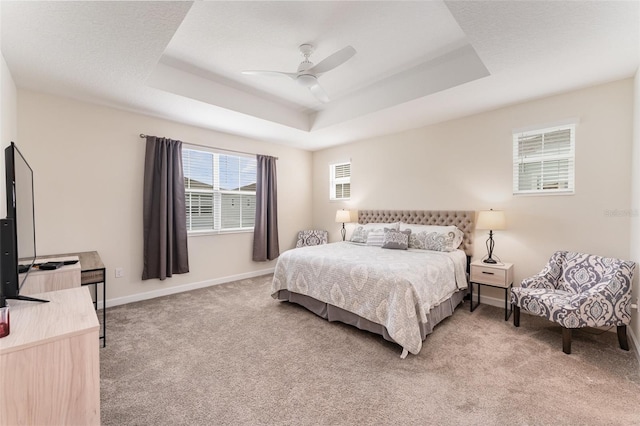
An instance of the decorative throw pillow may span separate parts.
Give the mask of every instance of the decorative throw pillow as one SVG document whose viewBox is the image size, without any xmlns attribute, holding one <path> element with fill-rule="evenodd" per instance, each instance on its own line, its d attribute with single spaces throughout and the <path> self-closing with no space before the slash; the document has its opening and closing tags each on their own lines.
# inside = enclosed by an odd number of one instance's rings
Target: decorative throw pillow
<svg viewBox="0 0 640 426">
<path fill-rule="evenodd" d="M 384 238 L 382 248 L 407 250 L 411 230 L 398 231 L 393 229 L 385 228 L 384 231 Z"/>
<path fill-rule="evenodd" d="M 410 235 L 409 240 L 408 247 L 413 249 L 417 249 L 426 250 L 425 245 L 424 238 L 426 235 L 426 231 L 416 233 L 412 232 Z"/>
<path fill-rule="evenodd" d="M 409 246 L 410 248 L 439 251 L 448 252 L 455 251 L 459 243 L 455 245 L 456 237 L 455 232 L 431 232 L 423 231 L 416 234 L 411 234 Z"/>
<path fill-rule="evenodd" d="M 426 234 L 424 238 L 424 245 L 426 250 L 431 250 L 448 252 L 455 250 L 452 246 L 454 237 L 453 233 L 444 233 L 432 232 Z"/>
<path fill-rule="evenodd" d="M 434 248 L 428 248 L 424 246 L 423 238 L 418 237 L 431 233 L 443 234 L 452 240 L 447 243 L 447 249 L 438 251 L 453 251 L 457 249 L 463 241 L 464 233 L 457 227 L 453 225 L 446 226 L 428 225 L 417 225 L 401 223 L 400 230 L 410 229 L 412 232 L 409 244 L 409 248 L 433 250 L 437 250 Z"/>
<path fill-rule="evenodd" d="M 369 246 L 374 246 L 381 247 L 383 244 L 384 240 L 384 236 L 385 234 L 383 229 L 377 230 L 379 229 L 376 229 L 369 231 L 367 236 L 366 243 Z"/>
<path fill-rule="evenodd" d="M 364 229 L 364 227 L 360 226 L 359 226 L 354 229 L 350 239 L 351 242 L 360 243 L 366 243 L 368 234 L 369 231 Z"/>
</svg>

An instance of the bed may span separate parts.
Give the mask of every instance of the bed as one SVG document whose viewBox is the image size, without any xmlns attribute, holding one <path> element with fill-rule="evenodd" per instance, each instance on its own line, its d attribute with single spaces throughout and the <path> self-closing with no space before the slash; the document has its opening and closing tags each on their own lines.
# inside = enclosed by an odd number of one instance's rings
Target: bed
<svg viewBox="0 0 640 426">
<path fill-rule="evenodd" d="M 339 321 L 380 335 L 385 339 L 402 346 L 402 359 L 409 353 L 418 354 L 426 337 L 439 322 L 451 315 L 467 293 L 469 260 L 472 254 L 475 211 L 422 211 L 360 210 L 358 214 L 358 225 L 376 227 L 387 223 L 389 227 L 421 229 L 419 225 L 454 226 L 460 230 L 461 240 L 458 250 L 448 251 L 416 250 L 386 250 L 377 245 L 369 245 L 355 238 L 355 242 L 341 242 L 289 250 L 280 256 L 276 265 L 272 285 L 272 298 L 295 303 L 330 321 Z"/>
</svg>

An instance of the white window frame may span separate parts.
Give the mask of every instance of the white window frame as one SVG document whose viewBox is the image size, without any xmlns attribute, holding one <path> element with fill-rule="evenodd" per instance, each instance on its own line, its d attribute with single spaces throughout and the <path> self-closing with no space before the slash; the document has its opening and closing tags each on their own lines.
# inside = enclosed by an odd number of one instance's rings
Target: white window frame
<svg viewBox="0 0 640 426">
<path fill-rule="evenodd" d="M 349 200 L 351 192 L 351 164 L 350 160 L 345 162 L 335 163 L 329 165 L 330 171 L 330 189 L 329 200 L 334 201 Z M 336 185 L 343 185 L 348 183 L 349 187 L 349 197 L 338 197 L 336 193 Z M 336 177 L 336 171 L 339 166 L 343 166 L 348 164 L 349 168 L 349 176 L 345 177 Z"/>
<path fill-rule="evenodd" d="M 576 123 L 564 124 L 531 130 L 513 132 L 513 195 L 571 195 L 575 194 L 575 133 Z M 546 188 L 542 187 L 534 189 L 520 189 L 520 165 L 528 163 L 530 164 L 541 163 L 542 174 L 539 176 L 540 182 L 544 183 L 544 161 L 568 160 L 566 182 L 566 188 Z M 569 140 L 570 146 L 568 152 L 564 153 L 550 152 L 544 153 L 544 142 L 545 134 L 555 132 L 560 130 L 570 130 L 570 135 Z M 538 155 L 534 155 L 527 157 L 521 156 L 519 150 L 519 143 L 521 137 L 542 136 L 542 153 Z"/>
<path fill-rule="evenodd" d="M 232 191 L 220 189 L 220 170 L 212 165 L 213 187 L 211 190 L 207 189 L 197 189 L 187 188 L 185 181 L 185 198 L 188 198 L 190 193 L 202 193 L 213 194 L 213 215 L 214 229 L 192 229 L 191 220 L 192 218 L 187 210 L 187 232 L 189 236 L 235 233 L 253 232 L 254 225 L 249 227 L 229 228 L 222 229 L 222 194 L 252 195 L 256 198 L 256 191 Z M 183 142 L 183 156 L 185 150 L 197 151 L 213 155 L 213 162 L 217 164 L 221 155 L 233 157 L 248 158 L 256 161 L 255 157 L 211 149 L 185 144 Z M 242 204 L 240 204 L 241 211 L 240 216 L 242 219 Z M 186 199 L 185 208 L 189 205 Z"/>
</svg>

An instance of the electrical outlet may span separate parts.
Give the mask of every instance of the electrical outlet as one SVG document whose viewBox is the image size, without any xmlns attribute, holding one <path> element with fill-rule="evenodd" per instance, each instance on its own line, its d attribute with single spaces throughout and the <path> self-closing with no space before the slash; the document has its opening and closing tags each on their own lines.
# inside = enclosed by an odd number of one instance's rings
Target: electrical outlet
<svg viewBox="0 0 640 426">
<path fill-rule="evenodd" d="M 124 276 L 124 269 L 122 267 L 118 267 L 116 268 L 115 269 L 115 278 L 120 278 Z"/>
</svg>

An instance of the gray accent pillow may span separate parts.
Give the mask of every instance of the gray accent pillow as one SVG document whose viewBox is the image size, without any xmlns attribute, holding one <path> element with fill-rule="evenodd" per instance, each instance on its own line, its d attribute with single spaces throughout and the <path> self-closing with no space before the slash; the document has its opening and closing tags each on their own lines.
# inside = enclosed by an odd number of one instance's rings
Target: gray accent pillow
<svg viewBox="0 0 640 426">
<path fill-rule="evenodd" d="M 407 250 L 411 231 L 410 229 L 400 231 L 392 229 L 386 228 L 384 230 L 384 238 L 382 248 L 393 249 Z"/>
</svg>

